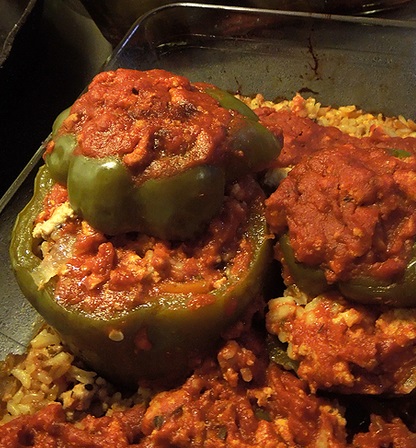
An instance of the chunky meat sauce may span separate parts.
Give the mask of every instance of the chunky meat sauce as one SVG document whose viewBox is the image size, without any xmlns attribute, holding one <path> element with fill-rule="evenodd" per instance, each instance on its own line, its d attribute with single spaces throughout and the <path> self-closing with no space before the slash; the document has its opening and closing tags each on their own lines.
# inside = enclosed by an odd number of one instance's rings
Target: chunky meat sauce
<svg viewBox="0 0 416 448">
<path fill-rule="evenodd" d="M 310 120 L 292 115 L 286 120 L 287 111 L 267 116 L 269 120 L 278 115 L 278 123 L 282 124 L 282 117 L 288 132 L 285 136 L 284 154 L 280 163 L 297 163 L 267 201 L 267 217 L 271 230 L 278 235 L 287 233 L 297 261 L 324 269 L 328 283 L 347 279 L 359 275 L 366 275 L 378 279 L 393 281 L 401 276 L 410 259 L 416 235 L 416 139 L 409 137 L 405 143 L 381 134 L 360 139 L 343 134 L 334 128 L 329 129 L 316 125 Z"/>
<path fill-rule="evenodd" d="M 53 403 L 32 416 L 22 416 L 0 427 L 0 447 L 14 448 L 28 446 L 41 448 L 58 447 L 98 447 L 183 448 L 196 447 L 219 448 L 223 447 L 248 448 L 262 446 L 266 448 L 305 447 L 316 448 L 320 447 L 343 448 L 350 447 L 373 448 L 383 446 L 412 447 L 416 437 L 399 419 L 390 420 L 381 415 L 374 415 L 369 431 L 348 436 L 343 410 L 336 401 L 311 394 L 306 382 L 268 360 L 262 336 L 251 331 L 236 339 L 232 339 L 225 343 L 215 359 L 208 358 L 180 388 L 157 393 L 149 404 L 138 404 L 124 412 L 114 412 L 112 416 L 98 417 L 88 416 L 74 424 L 66 420 L 61 404 Z M 348 437 L 355 438 L 360 444 L 348 443 Z"/>
<path fill-rule="evenodd" d="M 292 297 L 288 292 L 286 297 L 270 300 L 267 318 L 267 328 L 270 334 L 274 334 L 289 345 L 288 352 L 291 358 L 299 362 L 297 374 L 308 382 L 312 390 L 328 389 L 347 394 L 407 394 L 416 389 L 416 310 L 392 309 L 354 305 L 346 301 L 338 294 L 333 293 L 320 296 L 305 305 L 298 303 L 296 293 Z"/>
<path fill-rule="evenodd" d="M 120 157 L 139 183 L 147 179 L 173 175 L 193 166 L 208 163 L 217 164 L 228 150 L 227 145 L 231 126 L 236 126 L 242 118 L 233 112 L 219 106 L 218 102 L 203 92 L 204 85 L 191 84 L 185 77 L 174 75 L 163 70 L 151 70 L 143 72 L 131 70 L 120 69 L 113 72 L 104 72 L 97 75 L 91 83 L 87 92 L 78 99 L 70 109 L 70 115 L 65 121 L 59 132 L 76 135 L 78 145 L 75 153 L 98 158 L 113 156 Z M 47 149 L 47 153 L 53 151 L 54 143 L 52 140 Z"/>
<path fill-rule="evenodd" d="M 248 269 L 253 249 L 250 242 L 248 224 L 249 205 L 263 196 L 257 183 L 249 177 L 230 186 L 220 215 L 213 219 L 204 235 L 194 240 L 179 242 L 171 242 L 154 238 L 143 234 L 131 233 L 110 237 L 99 232 L 77 218 L 66 220 L 49 239 L 68 243 L 71 247 L 71 255 L 60 273 L 55 292 L 57 300 L 64 306 L 81 310 L 85 312 L 108 316 L 130 310 L 155 296 L 165 293 L 180 293 L 193 295 L 189 306 L 195 307 L 206 302 L 209 292 L 219 288 L 227 282 L 229 278 Z M 50 194 L 45 198 L 45 209 L 38 218 L 37 223 L 44 226 L 59 207 L 66 202 L 65 188 L 56 183 Z M 58 255 L 54 251 L 47 251 L 55 245 L 43 244 L 45 261 Z"/>
<path fill-rule="evenodd" d="M 308 157 L 318 151 L 336 146 L 341 146 L 345 144 L 351 144 L 356 147 L 362 148 L 363 152 L 375 148 L 391 150 L 396 149 L 416 154 L 416 147 L 415 138 L 411 137 L 404 138 L 398 137 L 392 137 L 385 133 L 382 129 L 378 128 L 373 129 L 370 136 L 366 136 L 359 138 L 350 136 L 339 129 L 331 126 L 322 126 L 310 119 L 299 115 L 293 111 L 283 109 L 278 111 L 269 107 L 261 107 L 256 110 L 262 124 L 271 130 L 277 133 L 282 129 L 284 137 L 284 145 L 280 154 L 275 163 L 276 167 L 292 167 L 299 163 L 304 157 Z"/>
</svg>

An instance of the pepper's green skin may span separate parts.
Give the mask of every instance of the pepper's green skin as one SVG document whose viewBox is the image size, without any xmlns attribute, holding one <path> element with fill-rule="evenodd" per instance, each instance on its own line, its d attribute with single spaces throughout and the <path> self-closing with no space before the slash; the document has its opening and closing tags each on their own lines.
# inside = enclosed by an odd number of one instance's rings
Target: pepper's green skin
<svg viewBox="0 0 416 448">
<path fill-rule="evenodd" d="M 323 270 L 317 267 L 311 267 L 296 261 L 293 250 L 290 244 L 288 236 L 285 234 L 279 240 L 280 247 L 282 251 L 284 259 L 295 282 L 300 289 L 311 295 L 316 296 L 323 293 L 332 287 L 336 287 L 344 297 L 358 303 L 385 305 L 393 307 L 412 307 L 416 306 L 416 246 L 414 247 L 412 257 L 401 279 L 396 282 L 387 282 L 369 277 L 361 276 L 353 278 L 347 281 L 341 281 L 331 286 L 326 281 Z"/>
<path fill-rule="evenodd" d="M 352 279 L 347 282 L 338 282 L 338 288 L 343 295 L 348 298 L 357 302 L 367 304 L 381 304 L 396 307 L 416 307 L 416 248 L 414 247 L 412 257 L 406 268 L 402 277 L 399 281 L 391 283 L 385 282 L 368 277 L 359 277 Z"/>
<path fill-rule="evenodd" d="M 56 138 L 54 149 L 51 153 L 46 156 L 46 162 L 50 170 L 53 174 L 54 179 L 59 183 L 66 184 L 70 163 L 72 159 L 74 150 L 77 145 L 77 141 L 75 135 L 71 134 L 64 134 Z"/>
<path fill-rule="evenodd" d="M 72 158 L 68 177 L 67 186 L 70 203 L 77 214 L 81 216 L 92 226 L 107 234 L 125 233 L 138 230 L 163 239 L 176 240 L 183 240 L 202 230 L 202 226 L 212 218 L 221 208 L 224 196 L 225 179 L 223 170 L 217 167 L 204 165 L 194 167 L 174 176 L 156 179 L 150 179 L 139 186 L 134 185 L 126 168 L 119 159 L 110 157 L 98 159 L 77 155 Z"/>
<path fill-rule="evenodd" d="M 242 156 L 235 156 L 227 159 L 226 168 L 226 174 L 227 180 L 235 180 L 246 174 L 253 173 L 265 168 L 272 160 L 276 160 L 280 152 L 281 145 L 270 131 L 258 122 L 252 120 L 246 119 L 244 124 L 241 127 L 241 122 L 235 127 L 231 147 L 237 151 L 232 151 L 231 154 L 242 153 Z"/>
<path fill-rule="evenodd" d="M 265 168 L 267 164 L 274 160 L 279 156 L 282 146 L 282 142 L 277 140 L 275 136 L 265 127 L 259 123 L 259 119 L 255 112 L 244 103 L 228 92 L 215 87 L 208 87 L 204 91 L 217 100 L 220 105 L 226 109 L 235 110 L 246 118 L 242 123 L 240 119 L 236 125 L 231 125 L 233 136 L 231 144 L 231 149 L 242 154 L 239 156 L 232 157 L 227 161 L 226 168 L 226 173 L 227 179 L 232 180 L 236 179 L 246 174 L 258 171 Z"/>
<path fill-rule="evenodd" d="M 59 130 L 65 120 L 70 114 L 70 108 L 67 108 L 60 113 L 56 118 L 52 126 L 52 132 L 51 137 L 55 142 L 55 144 L 53 152 L 46 155 L 45 159 L 50 171 L 56 181 L 62 184 L 66 184 L 67 176 L 69 168 L 69 165 L 73 152 L 77 145 L 77 140 L 75 134 L 65 134 L 61 136 L 58 135 Z"/>
<path fill-rule="evenodd" d="M 234 119 L 231 125 L 231 154 L 221 166 L 205 164 L 193 167 L 172 176 L 148 180 L 136 186 L 120 158 L 91 158 L 76 154 L 77 140 L 74 134 L 59 134 L 59 129 L 70 110 L 63 111 L 54 122 L 52 137 L 55 141 L 54 149 L 45 156 L 45 161 L 54 179 L 58 182 L 67 186 L 71 205 L 77 213 L 98 230 L 110 235 L 130 231 L 140 231 L 163 239 L 176 240 L 183 240 L 191 238 L 198 234 L 220 209 L 223 201 L 225 183 L 240 178 L 244 175 L 262 169 L 280 154 L 281 144 L 272 133 L 260 124 L 257 117 L 251 109 L 232 95 L 219 89 L 209 89 L 209 94 L 219 101 L 221 106 L 241 112 L 244 118 Z"/>
<path fill-rule="evenodd" d="M 287 352 L 288 343 L 283 343 L 279 340 L 277 336 L 269 334 L 268 333 L 266 341 L 266 345 L 269 357 L 270 360 L 287 370 L 292 370 L 297 371 L 299 366 L 299 362 L 290 358 Z"/>
<path fill-rule="evenodd" d="M 296 260 L 294 252 L 290 244 L 288 235 L 286 234 L 279 238 L 279 244 L 285 261 L 293 278 L 295 284 L 302 290 L 313 296 L 321 294 L 329 288 L 329 286 L 326 281 L 324 273 L 321 269 L 309 266 Z"/>
<path fill-rule="evenodd" d="M 55 278 L 48 282 L 44 288 L 38 289 L 31 274 L 41 261 L 37 254 L 36 243 L 31 234 L 35 217 L 43 209 L 43 198 L 54 182 L 44 166 L 38 174 L 35 184 L 35 193 L 31 201 L 19 215 L 13 231 L 10 252 L 12 264 L 19 284 L 24 294 L 49 324 L 55 328 L 72 351 L 86 362 L 88 366 L 112 381 L 130 388 L 137 387 L 137 381 L 142 378 L 162 380 L 166 383 L 171 383 L 188 373 L 190 359 L 214 347 L 218 343 L 221 332 L 239 317 L 256 295 L 261 291 L 264 277 L 272 256 L 271 244 L 265 220 L 262 201 L 255 202 L 251 207 L 247 234 L 254 248 L 251 264 L 247 270 L 231 277 L 226 284 L 209 293 L 213 301 L 198 308 L 188 308 L 188 303 L 194 296 L 190 293 L 170 293 L 155 297 L 128 313 L 109 319 L 100 318 L 63 308 L 54 297 Z M 139 349 L 134 340 L 145 331 L 151 346 L 148 350 Z"/>
<path fill-rule="evenodd" d="M 52 138 L 56 137 L 60 128 L 65 120 L 70 114 L 70 107 L 61 112 L 56 118 L 52 126 Z"/>
<path fill-rule="evenodd" d="M 392 148 L 388 150 L 389 154 L 400 159 L 404 159 L 410 157 L 412 154 L 410 152 L 403 149 L 396 148 Z"/>
<path fill-rule="evenodd" d="M 208 87 L 203 90 L 210 96 L 217 100 L 221 107 L 231 110 L 234 110 L 238 112 L 253 121 L 259 121 L 258 117 L 253 110 L 240 100 L 230 93 L 221 89 L 214 87 Z"/>
<path fill-rule="evenodd" d="M 145 233 L 156 235 L 163 239 L 174 239 L 183 241 L 191 235 L 200 232 L 211 219 L 220 209 L 224 199 L 225 178 L 223 170 L 217 166 L 201 165 L 189 169 L 171 178 L 148 179 L 134 194 L 134 204 L 140 204 L 141 215 L 138 220 L 143 219 L 143 229 Z"/>
</svg>

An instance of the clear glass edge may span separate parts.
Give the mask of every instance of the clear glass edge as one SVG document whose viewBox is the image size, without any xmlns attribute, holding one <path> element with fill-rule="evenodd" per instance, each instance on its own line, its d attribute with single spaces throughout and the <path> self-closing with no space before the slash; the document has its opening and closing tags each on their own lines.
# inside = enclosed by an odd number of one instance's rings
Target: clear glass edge
<svg viewBox="0 0 416 448">
<path fill-rule="evenodd" d="M 416 29 L 416 21 L 410 20 L 378 18 L 365 16 L 355 16 L 345 15 L 281 10 L 257 8 L 213 4 L 207 3 L 177 2 L 161 6 L 148 11 L 137 19 L 130 28 L 125 36 L 113 50 L 111 54 L 100 68 L 98 72 L 105 70 L 110 63 L 117 58 L 120 53 L 140 27 L 145 25 L 146 21 L 152 16 L 156 15 L 165 10 L 183 8 L 187 9 L 204 10 L 211 9 L 234 12 L 247 13 L 268 16 L 279 17 L 312 19 L 321 21 L 325 21 L 349 23 L 360 25 L 371 25 L 380 27 L 390 27 Z M 0 215 L 25 180 L 40 160 L 44 150 L 44 145 L 41 145 L 15 180 L 0 199 Z"/>
</svg>

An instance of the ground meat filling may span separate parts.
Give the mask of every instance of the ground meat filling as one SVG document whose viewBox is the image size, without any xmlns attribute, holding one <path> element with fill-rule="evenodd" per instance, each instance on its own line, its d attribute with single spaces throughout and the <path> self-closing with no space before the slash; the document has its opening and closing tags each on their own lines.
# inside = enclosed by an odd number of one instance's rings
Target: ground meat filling
<svg viewBox="0 0 416 448">
<path fill-rule="evenodd" d="M 287 352 L 290 358 L 299 362 L 297 373 L 299 377 L 307 381 L 312 390 L 327 389 L 349 394 L 380 394 L 384 393 L 407 394 L 416 389 L 416 309 L 384 309 L 376 306 L 370 307 L 351 304 L 335 293 L 319 296 L 305 305 L 300 294 L 295 289 L 287 291 L 285 296 L 270 301 L 266 325 L 269 332 L 279 337 L 281 341 L 288 344 Z"/>
<path fill-rule="evenodd" d="M 77 100 L 71 108 L 70 115 L 65 121 L 59 132 L 76 135 L 78 144 L 75 153 L 94 158 L 113 156 L 120 157 L 139 183 L 149 178 L 156 178 L 175 174 L 193 166 L 220 161 L 227 146 L 228 126 L 236 113 L 219 106 L 218 102 L 205 93 L 202 87 L 198 87 L 182 76 L 174 75 L 163 70 L 151 70 L 144 72 L 120 69 L 113 72 L 103 72 L 96 76 L 90 85 L 88 91 Z M 52 152 L 54 143 L 50 142 L 46 152 Z"/>
<path fill-rule="evenodd" d="M 388 150 L 373 148 L 365 150 L 351 139 L 350 143 L 338 144 L 318 151 L 295 166 L 267 201 L 267 219 L 272 231 L 280 235 L 287 232 L 297 260 L 307 265 L 323 268 L 329 284 L 361 274 L 384 280 L 393 280 L 400 277 L 409 261 L 416 234 L 416 157 L 407 152 L 403 153 L 395 148 Z"/>
<path fill-rule="evenodd" d="M 51 258 L 62 260 L 64 264 L 58 271 L 58 279 L 55 291 L 56 300 L 64 306 L 85 312 L 109 316 L 121 312 L 126 312 L 160 294 L 180 293 L 193 295 L 191 306 L 205 303 L 209 298 L 208 293 L 219 288 L 233 276 L 248 269 L 253 252 L 248 232 L 250 204 L 262 196 L 259 186 L 253 179 L 247 178 L 228 187 L 222 211 L 209 225 L 206 233 L 197 239 L 181 242 L 171 242 L 137 233 L 132 233 L 109 237 L 97 231 L 79 218 L 69 218 L 41 243 L 44 260 Z M 54 220 L 54 211 L 61 210 L 61 206 L 66 203 L 66 196 L 63 188 L 57 184 L 45 200 L 45 209 L 37 220 L 37 225 L 48 227 L 49 220 Z"/>
<path fill-rule="evenodd" d="M 67 422 L 61 404 L 55 403 L 46 407 L 33 416 L 24 416 L 0 427 L 0 446 L 15 447 L 24 445 L 43 447 L 58 443 L 63 446 L 94 447 L 116 446 L 120 448 L 130 446 L 143 448 L 158 447 L 176 447 L 180 448 L 199 447 L 215 448 L 228 447 L 248 448 L 262 446 L 269 448 L 332 446 L 341 448 L 346 446 L 345 420 L 337 403 L 310 395 L 305 383 L 267 360 L 267 353 L 263 350 L 261 340 L 254 334 L 244 336 L 242 340 L 229 340 L 220 351 L 216 359 L 208 359 L 180 388 L 157 393 L 148 404 L 137 404 L 128 410 L 100 418 L 89 416 L 74 424 Z"/>
</svg>

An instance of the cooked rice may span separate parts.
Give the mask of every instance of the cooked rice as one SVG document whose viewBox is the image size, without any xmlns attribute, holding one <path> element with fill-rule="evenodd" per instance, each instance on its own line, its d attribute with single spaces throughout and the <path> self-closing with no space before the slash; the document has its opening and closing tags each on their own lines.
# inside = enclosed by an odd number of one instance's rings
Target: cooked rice
<svg viewBox="0 0 416 448">
<path fill-rule="evenodd" d="M 91 414 L 96 416 L 109 415 L 116 410 L 126 409 L 138 402 L 146 400 L 151 396 L 148 390 L 142 388 L 133 395 L 125 397 L 108 382 L 93 372 L 85 369 L 73 355 L 66 350 L 57 333 L 50 326 L 44 326 L 31 342 L 26 355 L 9 355 L 0 365 L 0 424 L 5 423 L 18 416 L 32 414 L 53 401 L 61 402 L 65 411 L 68 421 L 78 420 L 87 414 Z"/>
<path fill-rule="evenodd" d="M 134 395 L 124 396 L 105 380 L 93 372 L 86 370 L 65 348 L 56 333 L 50 327 L 44 327 L 40 333 L 33 339 L 25 356 L 10 355 L 0 365 L 0 423 L 4 423 L 20 415 L 32 414 L 52 401 L 62 402 L 68 421 L 76 421 L 86 414 L 101 415 L 110 415 L 113 411 L 127 408 L 138 402 L 150 400 L 150 390 L 140 388 Z M 271 107 L 277 110 L 284 109 L 291 109 L 300 116 L 310 118 L 324 126 L 334 126 L 346 133 L 359 137 L 370 135 L 375 126 L 381 126 L 389 136 L 416 137 L 416 122 L 401 116 L 389 118 L 379 114 L 375 115 L 365 112 L 354 106 L 334 108 L 322 105 L 313 98 L 305 99 L 297 94 L 293 99 L 275 103 L 265 100 L 261 94 L 254 98 L 240 98 L 253 109 L 263 106 Z"/>
<path fill-rule="evenodd" d="M 261 94 L 257 94 L 253 99 L 239 96 L 250 108 L 255 109 L 261 107 L 270 107 L 276 110 L 291 110 L 301 117 L 306 117 L 316 121 L 319 124 L 323 126 L 333 126 L 350 135 L 358 137 L 370 136 L 375 126 L 382 128 L 387 135 L 401 137 L 416 137 L 416 123 L 411 119 L 407 119 L 401 115 L 397 117 L 385 117 L 381 112 L 376 115 L 364 111 L 358 108 L 354 105 L 342 106 L 338 108 L 334 108 L 330 106 L 322 106 L 321 103 L 310 97 L 305 99 L 299 93 L 291 100 L 285 100 L 278 103 L 274 103 L 265 99 Z"/>
</svg>

